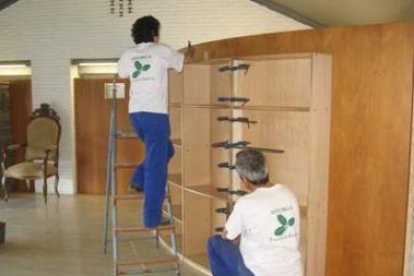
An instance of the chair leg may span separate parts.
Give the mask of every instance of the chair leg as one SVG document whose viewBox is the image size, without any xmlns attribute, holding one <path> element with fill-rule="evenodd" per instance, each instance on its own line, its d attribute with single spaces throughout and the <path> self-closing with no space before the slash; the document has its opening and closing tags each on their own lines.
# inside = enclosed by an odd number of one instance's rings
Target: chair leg
<svg viewBox="0 0 414 276">
<path fill-rule="evenodd" d="M 2 176 L 1 179 L 1 186 L 3 190 L 4 194 L 4 198 L 5 202 L 8 202 L 8 198 L 9 198 L 6 182 L 6 177 Z"/>
<path fill-rule="evenodd" d="M 43 179 L 43 189 L 44 203 L 47 204 L 47 179 L 45 176 Z"/>
<path fill-rule="evenodd" d="M 55 178 L 55 192 L 57 195 L 59 199 L 60 197 L 60 195 L 58 191 L 58 187 L 59 179 L 60 179 L 59 177 L 59 173 L 56 173 Z"/>
</svg>

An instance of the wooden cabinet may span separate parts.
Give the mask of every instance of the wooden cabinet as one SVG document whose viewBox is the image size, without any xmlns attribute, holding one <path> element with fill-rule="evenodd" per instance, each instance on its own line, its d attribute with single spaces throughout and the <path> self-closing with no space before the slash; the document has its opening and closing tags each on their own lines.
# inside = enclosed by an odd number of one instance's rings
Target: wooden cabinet
<svg viewBox="0 0 414 276">
<path fill-rule="evenodd" d="M 301 216 L 301 252 L 307 276 L 324 276 L 327 214 L 327 201 L 329 164 L 331 84 L 331 57 L 321 54 L 299 54 L 274 56 L 252 57 L 230 60 L 219 60 L 186 65 L 182 74 L 170 73 L 170 117 L 172 128 L 172 138 L 175 142 L 176 154 L 170 164 L 169 180 L 180 233 L 181 253 L 189 260 L 207 269 L 206 240 L 224 226 L 226 219 L 226 214 L 221 213 L 222 208 L 229 208 L 240 195 L 223 192 L 222 189 L 239 190 L 241 185 L 233 167 L 235 154 L 242 148 L 247 147 L 257 148 L 263 152 L 267 159 L 272 182 L 285 184 L 296 194 L 300 202 Z"/>
</svg>

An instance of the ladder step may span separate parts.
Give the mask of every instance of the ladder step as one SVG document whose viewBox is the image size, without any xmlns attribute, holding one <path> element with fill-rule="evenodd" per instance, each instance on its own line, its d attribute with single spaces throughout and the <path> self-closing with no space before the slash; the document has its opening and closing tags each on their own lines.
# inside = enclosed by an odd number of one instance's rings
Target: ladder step
<svg viewBox="0 0 414 276">
<path fill-rule="evenodd" d="M 141 260 L 137 260 L 123 261 L 117 262 L 117 267 L 130 266 L 141 265 L 160 264 L 165 264 L 169 263 L 178 262 L 178 257 L 174 256 L 171 257 L 161 258 Z"/>
<path fill-rule="evenodd" d="M 117 163 L 114 165 L 114 169 L 124 169 L 135 168 L 140 164 L 138 163 Z"/>
<path fill-rule="evenodd" d="M 174 225 L 167 225 L 165 226 L 161 226 L 154 228 L 136 227 L 121 227 L 115 228 L 115 233 L 119 234 L 124 233 L 133 233 L 146 232 L 150 232 L 155 230 L 162 231 L 172 231 L 175 229 Z"/>
<path fill-rule="evenodd" d="M 114 197 L 114 201 L 123 200 L 143 200 L 144 198 L 144 194 L 127 194 L 123 195 L 117 195 Z"/>
</svg>

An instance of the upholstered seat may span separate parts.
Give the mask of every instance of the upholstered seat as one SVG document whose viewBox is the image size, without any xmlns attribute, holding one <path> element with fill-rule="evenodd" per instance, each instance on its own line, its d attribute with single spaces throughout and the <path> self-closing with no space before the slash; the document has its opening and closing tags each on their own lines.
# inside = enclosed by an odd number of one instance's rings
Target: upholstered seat
<svg viewBox="0 0 414 276">
<path fill-rule="evenodd" d="M 6 178 L 11 178 L 21 180 L 25 180 L 28 185 L 34 180 L 43 179 L 43 192 L 45 203 L 47 202 L 47 178 L 55 176 L 55 192 L 59 197 L 58 189 L 59 175 L 58 171 L 59 145 L 61 130 L 59 122 L 59 118 L 54 110 L 50 108 L 48 104 L 41 104 L 41 107 L 34 111 L 27 129 L 27 143 L 21 144 L 10 145 L 3 149 L 1 162 L 2 180 L 1 182 L 4 193 L 4 197 L 7 202 L 9 196 L 6 184 Z M 7 156 L 9 153 L 25 146 L 25 161 L 21 163 L 8 166 L 5 162 L 8 160 Z"/>
<path fill-rule="evenodd" d="M 17 179 L 22 180 L 33 180 L 42 179 L 44 174 L 44 168 L 42 163 L 28 162 L 24 162 L 8 167 L 5 172 L 5 177 Z M 48 177 L 55 175 L 57 172 L 57 167 L 52 164 L 47 164 L 47 168 L 46 175 Z"/>
</svg>

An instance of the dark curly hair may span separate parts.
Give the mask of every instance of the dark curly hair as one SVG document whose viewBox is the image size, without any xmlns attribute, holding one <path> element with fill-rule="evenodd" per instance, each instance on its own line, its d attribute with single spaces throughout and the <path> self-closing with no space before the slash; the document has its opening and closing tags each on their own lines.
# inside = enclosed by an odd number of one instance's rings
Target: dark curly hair
<svg viewBox="0 0 414 276">
<path fill-rule="evenodd" d="M 137 44 L 145 42 L 153 42 L 155 37 L 159 35 L 160 23 L 156 18 L 150 15 L 138 18 L 132 26 L 131 33 L 131 35 L 135 43 Z"/>
</svg>

